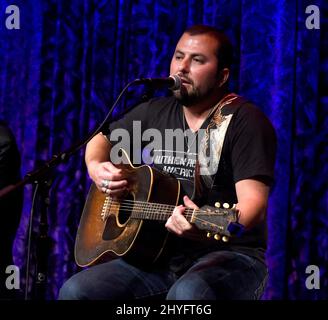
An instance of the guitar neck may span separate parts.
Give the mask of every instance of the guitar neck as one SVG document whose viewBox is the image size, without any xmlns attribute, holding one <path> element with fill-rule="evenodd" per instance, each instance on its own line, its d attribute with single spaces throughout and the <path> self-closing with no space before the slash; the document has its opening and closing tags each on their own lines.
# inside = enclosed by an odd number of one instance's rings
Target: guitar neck
<svg viewBox="0 0 328 320">
<path fill-rule="evenodd" d="M 140 201 L 136 201 L 124 200 L 122 202 L 118 202 L 111 199 L 109 202 L 108 210 L 111 207 L 116 206 L 121 209 L 131 211 L 131 218 L 137 219 L 148 220 L 165 221 L 171 216 L 175 206 L 171 205 L 156 203 L 152 203 Z M 185 217 L 190 223 L 193 213 L 200 211 L 196 209 L 186 208 L 184 212 Z"/>
<path fill-rule="evenodd" d="M 133 211 L 131 215 L 132 218 L 139 219 L 148 220 L 165 221 L 171 216 L 175 206 L 156 203 L 139 202 L 135 202 Z M 196 210 L 190 208 L 186 208 L 184 212 L 185 218 L 190 222 L 193 214 Z"/>
<path fill-rule="evenodd" d="M 104 221 L 110 213 L 111 209 L 115 209 L 114 211 L 118 210 L 123 212 L 128 211 L 130 217 L 134 219 L 160 221 L 166 221 L 171 216 L 175 206 L 165 204 L 144 202 L 142 201 L 124 200 L 119 202 L 107 197 L 108 201 L 105 211 L 103 214 Z M 200 229 L 228 234 L 227 227 L 230 222 L 238 222 L 238 212 L 234 209 L 215 208 L 207 206 L 197 209 L 185 208 L 184 215 L 188 222 L 195 224 Z"/>
</svg>

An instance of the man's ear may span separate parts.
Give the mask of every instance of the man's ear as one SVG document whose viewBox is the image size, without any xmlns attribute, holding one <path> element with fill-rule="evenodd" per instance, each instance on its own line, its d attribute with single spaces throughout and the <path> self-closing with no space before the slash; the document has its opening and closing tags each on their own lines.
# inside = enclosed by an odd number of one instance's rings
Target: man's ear
<svg viewBox="0 0 328 320">
<path fill-rule="evenodd" d="M 230 73 L 230 70 L 227 68 L 225 68 L 220 71 L 219 83 L 219 87 L 221 87 L 228 81 Z"/>
</svg>

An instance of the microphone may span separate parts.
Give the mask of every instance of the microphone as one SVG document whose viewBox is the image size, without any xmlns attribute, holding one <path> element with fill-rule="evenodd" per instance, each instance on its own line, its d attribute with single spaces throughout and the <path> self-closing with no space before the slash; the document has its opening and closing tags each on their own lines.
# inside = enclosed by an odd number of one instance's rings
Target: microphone
<svg viewBox="0 0 328 320">
<path fill-rule="evenodd" d="M 143 78 L 137 79 L 132 82 L 135 84 L 148 84 L 158 88 L 162 87 L 166 87 L 170 89 L 171 90 L 177 90 L 181 88 L 181 78 L 177 75 L 176 74 L 170 76 L 166 78 Z"/>
</svg>

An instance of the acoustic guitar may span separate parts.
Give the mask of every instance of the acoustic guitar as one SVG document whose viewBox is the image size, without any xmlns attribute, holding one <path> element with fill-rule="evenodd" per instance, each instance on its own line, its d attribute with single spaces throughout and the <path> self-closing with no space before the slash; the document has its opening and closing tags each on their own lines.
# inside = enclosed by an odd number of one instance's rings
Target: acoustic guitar
<svg viewBox="0 0 328 320">
<path fill-rule="evenodd" d="M 129 195 L 121 200 L 114 199 L 98 190 L 94 184 L 91 185 L 83 211 L 78 229 L 75 245 L 75 259 L 77 264 L 82 267 L 88 266 L 126 255 L 130 258 L 137 259 L 146 263 L 151 263 L 156 261 L 163 251 L 169 234 L 164 225 L 165 221 L 169 218 L 178 202 L 180 194 L 180 182 L 170 175 L 159 171 L 147 165 L 137 167 L 133 166 L 126 152 L 122 149 L 124 168 L 128 176 L 129 188 Z M 238 218 L 238 211 L 234 208 L 204 206 L 197 210 L 186 208 L 184 215 L 189 222 L 196 225 L 199 229 L 207 231 L 207 236 L 213 236 L 216 240 L 221 239 L 225 241 L 239 229 Z"/>
</svg>

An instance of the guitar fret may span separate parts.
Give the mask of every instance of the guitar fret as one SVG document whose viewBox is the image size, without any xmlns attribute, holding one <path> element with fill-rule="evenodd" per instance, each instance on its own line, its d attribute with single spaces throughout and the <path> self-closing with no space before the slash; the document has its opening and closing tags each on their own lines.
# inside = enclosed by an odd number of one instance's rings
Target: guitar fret
<svg viewBox="0 0 328 320">
<path fill-rule="evenodd" d="M 149 203 L 147 207 L 146 205 L 146 209 L 144 211 L 144 218 L 147 219 L 151 219 L 151 211 L 152 203 Z"/>
<path fill-rule="evenodd" d="M 150 207 L 150 209 L 152 212 L 152 219 L 154 220 L 158 220 L 158 204 L 156 203 L 152 203 Z"/>
</svg>

